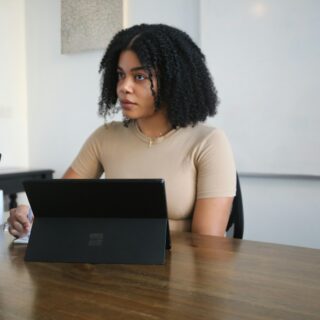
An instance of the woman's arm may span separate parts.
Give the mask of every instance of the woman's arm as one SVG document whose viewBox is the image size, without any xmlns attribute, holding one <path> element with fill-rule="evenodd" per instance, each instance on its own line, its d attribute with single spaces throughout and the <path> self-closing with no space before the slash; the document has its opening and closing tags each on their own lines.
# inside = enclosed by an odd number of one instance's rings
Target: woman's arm
<svg viewBox="0 0 320 320">
<path fill-rule="evenodd" d="M 32 220 L 28 216 L 29 211 L 29 207 L 25 205 L 19 205 L 18 207 L 10 210 L 10 214 L 8 219 L 7 221 L 9 225 L 9 231 L 12 235 L 16 237 L 20 237 L 26 234 L 31 230 Z M 63 176 L 64 179 L 77 179 L 81 178 L 70 166 L 69 168 Z"/>
<path fill-rule="evenodd" d="M 223 131 L 219 129 L 214 129 L 204 142 L 199 148 L 199 155 L 196 159 L 197 171 L 197 182 L 196 180 L 197 192 L 192 224 L 192 232 L 203 234 L 219 236 L 225 236 L 226 229 L 231 212 L 233 200 L 236 193 L 236 171 L 234 159 L 231 147 L 229 142 Z"/>
<path fill-rule="evenodd" d="M 226 229 L 232 207 L 233 197 L 220 197 L 218 198 L 210 198 L 198 199 L 195 204 L 195 207 L 192 222 L 192 232 L 206 235 L 221 236 L 225 236 Z"/>
<path fill-rule="evenodd" d="M 64 174 L 62 178 L 65 179 L 79 179 L 81 178 L 80 175 L 75 172 L 72 168 L 73 167 L 69 167 L 65 173 Z"/>
<path fill-rule="evenodd" d="M 70 166 L 64 174 L 62 178 L 65 179 L 94 178 L 100 177 L 102 173 L 103 169 L 99 160 L 97 152 L 99 143 L 100 140 L 95 136 L 101 135 L 103 139 L 104 127 L 100 127 L 89 137 L 85 143 L 76 159 L 76 160 L 82 157 L 82 161 L 79 162 L 82 163 L 82 170 L 86 173 L 81 173 L 81 169 L 78 168 L 79 172 L 84 176 L 81 176 Z M 29 207 L 24 205 L 19 205 L 18 207 L 10 210 L 10 215 L 8 219 L 9 231 L 13 236 L 18 237 L 22 236 L 29 232 L 31 228 L 32 222 L 28 217 Z"/>
</svg>

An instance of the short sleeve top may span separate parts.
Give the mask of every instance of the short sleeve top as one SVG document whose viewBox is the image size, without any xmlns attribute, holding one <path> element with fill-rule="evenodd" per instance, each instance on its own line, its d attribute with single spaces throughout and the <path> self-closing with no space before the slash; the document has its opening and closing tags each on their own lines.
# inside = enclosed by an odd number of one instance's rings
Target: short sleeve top
<svg viewBox="0 0 320 320">
<path fill-rule="evenodd" d="M 234 197 L 236 190 L 236 172 L 233 154 L 228 139 L 222 130 L 201 124 L 184 128 L 175 129 L 160 138 L 151 139 L 143 134 L 134 122 L 125 127 L 122 122 L 112 122 L 95 130 L 87 140 L 72 164 L 73 169 L 81 178 L 98 178 L 104 173 L 107 178 L 161 178 L 165 180 L 168 212 L 169 219 L 178 220 L 191 219 L 196 199 L 215 197 Z"/>
</svg>

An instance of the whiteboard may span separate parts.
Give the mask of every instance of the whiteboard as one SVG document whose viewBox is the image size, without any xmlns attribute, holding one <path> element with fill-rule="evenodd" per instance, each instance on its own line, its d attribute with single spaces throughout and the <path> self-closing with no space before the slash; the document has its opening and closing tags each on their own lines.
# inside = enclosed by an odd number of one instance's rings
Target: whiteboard
<svg viewBox="0 0 320 320">
<path fill-rule="evenodd" d="M 200 45 L 205 55 L 221 101 L 218 110 L 218 115 L 208 121 L 209 124 L 224 129 L 233 147 L 238 171 L 252 173 L 303 174 L 320 175 L 320 132 L 319 128 L 320 116 L 320 0 L 268 0 L 264 1 L 244 0 L 200 0 Z"/>
</svg>

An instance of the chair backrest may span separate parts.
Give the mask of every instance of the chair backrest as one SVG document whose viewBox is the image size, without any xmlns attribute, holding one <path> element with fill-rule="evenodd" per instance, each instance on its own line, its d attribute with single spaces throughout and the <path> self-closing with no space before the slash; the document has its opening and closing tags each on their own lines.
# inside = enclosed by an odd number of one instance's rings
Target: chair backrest
<svg viewBox="0 0 320 320">
<path fill-rule="evenodd" d="M 243 238 L 244 226 L 244 216 L 243 209 L 242 196 L 239 178 L 237 173 L 236 178 L 236 194 L 233 201 L 233 204 L 231 212 L 226 231 L 227 231 L 227 236 L 235 238 L 242 239 Z"/>
</svg>

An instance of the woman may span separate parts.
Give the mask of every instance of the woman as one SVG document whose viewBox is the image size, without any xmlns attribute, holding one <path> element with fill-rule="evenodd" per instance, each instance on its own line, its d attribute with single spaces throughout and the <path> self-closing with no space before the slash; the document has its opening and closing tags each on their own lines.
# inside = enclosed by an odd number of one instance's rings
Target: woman
<svg viewBox="0 0 320 320">
<path fill-rule="evenodd" d="M 102 83 L 99 113 L 105 117 L 122 109 L 123 122 L 111 122 L 100 127 L 89 137 L 63 178 L 99 178 L 104 171 L 107 178 L 164 178 L 166 186 L 168 213 L 171 230 L 179 230 L 219 236 L 224 236 L 235 193 L 236 179 L 235 167 L 232 152 L 226 137 L 221 130 L 198 124 L 216 113 L 218 100 L 215 88 L 205 62 L 204 55 L 187 34 L 175 28 L 165 25 L 150 25 L 142 24 L 123 30 L 116 34 L 110 43 L 101 62 Z M 28 208 L 24 205 L 10 211 L 10 233 L 18 237 L 29 230 L 31 225 L 27 217 Z"/>
</svg>

